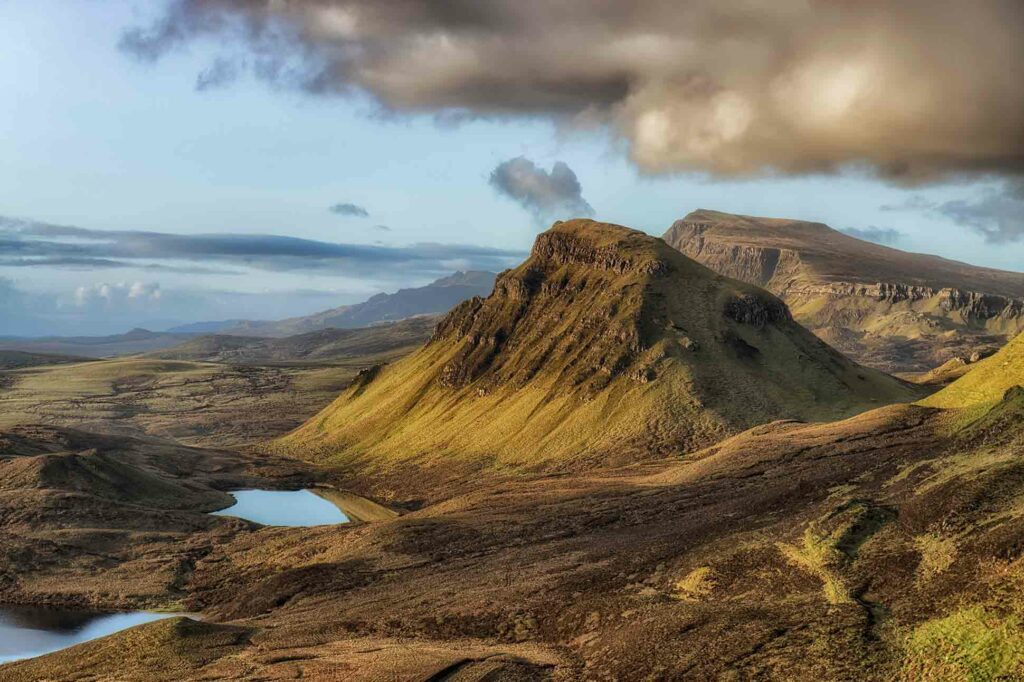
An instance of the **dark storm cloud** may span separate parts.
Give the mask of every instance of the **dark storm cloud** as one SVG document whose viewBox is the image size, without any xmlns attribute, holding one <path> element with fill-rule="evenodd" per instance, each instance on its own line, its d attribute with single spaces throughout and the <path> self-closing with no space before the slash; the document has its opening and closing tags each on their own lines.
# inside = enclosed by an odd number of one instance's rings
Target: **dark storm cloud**
<svg viewBox="0 0 1024 682">
<path fill-rule="evenodd" d="M 561 161 L 555 162 L 550 173 L 526 158 L 521 156 L 500 163 L 490 174 L 490 184 L 499 192 L 515 200 L 532 213 L 540 221 L 554 217 L 565 218 L 594 215 L 593 209 L 582 196 L 582 189 L 576 175 L 568 165 Z"/>
<path fill-rule="evenodd" d="M 635 162 L 646 171 L 702 170 L 723 174 L 830 172 L 852 163 L 909 183 L 957 174 L 1022 173 L 1024 162 L 1024 79 L 1016 65 L 1024 63 L 1024 4 L 1017 0 L 634 0 L 564 0 L 554 3 L 537 0 L 304 0 L 170 0 L 156 22 L 126 31 L 120 47 L 140 59 L 152 61 L 198 38 L 216 38 L 231 55 L 241 47 L 255 77 L 322 96 L 366 91 L 392 112 L 431 112 L 449 120 L 475 116 L 548 115 L 570 122 L 607 125 L 625 139 Z"/>
<path fill-rule="evenodd" d="M 364 208 L 353 203 L 338 203 L 333 205 L 329 209 L 329 211 L 338 215 L 356 217 L 369 217 L 369 212 Z"/>
<path fill-rule="evenodd" d="M 870 226 L 866 228 L 849 227 L 839 230 L 846 234 L 862 240 L 887 245 L 891 245 L 898 242 L 903 236 L 901 232 L 891 228 L 882 228 L 874 226 Z"/>
<path fill-rule="evenodd" d="M 423 243 L 399 247 L 324 242 L 278 235 L 239 234 L 208 234 L 186 235 L 146 231 L 105 231 L 0 217 L 0 265 L 6 260 L 19 267 L 56 265 L 61 263 L 82 265 L 93 260 L 97 267 L 151 267 L 153 261 L 205 262 L 276 271 L 316 270 L 355 275 L 378 274 L 384 269 L 402 267 L 405 274 L 445 273 L 451 269 L 446 263 L 461 261 L 472 263 L 475 269 L 502 270 L 523 257 L 521 252 L 472 245 Z M 181 268 L 174 264 L 156 263 L 157 268 Z"/>
</svg>

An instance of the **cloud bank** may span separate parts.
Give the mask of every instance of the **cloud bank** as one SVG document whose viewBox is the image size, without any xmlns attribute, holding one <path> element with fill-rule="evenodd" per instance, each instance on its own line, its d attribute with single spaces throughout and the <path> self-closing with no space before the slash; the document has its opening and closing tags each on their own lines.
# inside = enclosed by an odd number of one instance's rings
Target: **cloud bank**
<svg viewBox="0 0 1024 682">
<path fill-rule="evenodd" d="M 593 209 L 583 197 L 581 185 L 572 169 L 562 161 L 555 162 L 550 172 L 546 171 L 527 158 L 521 156 L 500 163 L 490 174 L 490 184 L 500 193 L 516 201 L 533 214 L 538 223 L 553 218 L 567 218 L 593 215 Z"/>
<path fill-rule="evenodd" d="M 213 39 L 229 54 L 244 54 L 244 61 L 210 71 L 216 84 L 243 70 L 264 81 L 318 95 L 370 94 L 389 110 L 455 116 L 548 115 L 568 122 L 605 124 L 626 142 L 632 159 L 646 172 L 698 170 L 727 175 L 824 173 L 857 164 L 893 180 L 911 183 L 964 174 L 1021 174 L 1024 170 L 1024 84 L 1016 65 L 1024 63 L 1024 4 L 1017 0 L 639 0 L 562 0 L 556 3 L 515 0 L 305 0 L 170 0 L 155 22 L 126 30 L 120 48 L 141 60 L 154 61 L 198 39 Z"/>
<path fill-rule="evenodd" d="M 366 294 L 360 292 L 304 289 L 252 292 L 167 288 L 155 281 L 99 281 L 75 285 L 69 277 L 62 278 L 56 291 L 31 291 L 20 288 L 11 280 L 0 276 L 0 336 L 92 335 L 121 333 L 135 327 L 159 330 L 184 323 L 206 320 L 235 319 L 279 319 L 334 307 L 343 301 L 363 298 Z"/>
</svg>

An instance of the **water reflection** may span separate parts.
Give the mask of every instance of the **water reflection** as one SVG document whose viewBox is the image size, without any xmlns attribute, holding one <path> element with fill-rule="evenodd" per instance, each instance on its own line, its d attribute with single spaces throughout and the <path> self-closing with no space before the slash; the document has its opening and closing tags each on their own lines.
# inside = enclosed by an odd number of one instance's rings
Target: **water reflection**
<svg viewBox="0 0 1024 682">
<path fill-rule="evenodd" d="M 125 612 L 117 613 L 70 609 L 12 606 L 0 606 L 0 664 L 49 653 L 77 644 L 108 635 L 124 629 L 175 615 L 146 612 Z"/>
</svg>

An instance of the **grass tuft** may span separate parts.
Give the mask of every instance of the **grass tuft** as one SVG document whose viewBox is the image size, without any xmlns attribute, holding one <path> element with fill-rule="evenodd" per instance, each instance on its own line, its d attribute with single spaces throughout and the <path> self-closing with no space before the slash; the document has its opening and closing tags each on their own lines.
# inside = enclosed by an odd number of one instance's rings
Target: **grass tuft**
<svg viewBox="0 0 1024 682">
<path fill-rule="evenodd" d="M 935 577 L 948 569 L 953 563 L 957 556 L 957 549 L 956 544 L 952 539 L 933 534 L 927 534 L 914 537 L 914 543 L 917 550 L 922 556 L 917 571 L 918 580 L 923 582 Z"/>
<path fill-rule="evenodd" d="M 850 603 L 852 599 L 848 588 L 838 570 L 845 557 L 836 547 L 832 538 L 827 535 L 819 535 L 812 526 L 805 531 L 801 546 L 778 542 L 778 548 L 790 563 L 818 577 L 823 582 L 823 592 L 828 603 L 836 605 Z"/>
<path fill-rule="evenodd" d="M 695 569 L 675 583 L 675 597 L 684 601 L 699 601 L 704 599 L 712 593 L 716 585 L 711 569 L 705 565 Z"/>
</svg>

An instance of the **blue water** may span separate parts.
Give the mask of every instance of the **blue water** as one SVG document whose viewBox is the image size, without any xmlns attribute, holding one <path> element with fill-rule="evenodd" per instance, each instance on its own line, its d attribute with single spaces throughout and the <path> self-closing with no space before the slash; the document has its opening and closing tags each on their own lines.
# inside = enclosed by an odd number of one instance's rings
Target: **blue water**
<svg viewBox="0 0 1024 682">
<path fill-rule="evenodd" d="M 132 612 L 116 613 L 15 606 L 0 606 L 0 664 L 50 653 L 77 644 L 105 636 L 124 629 L 175 615 L 144 612 Z"/>
<path fill-rule="evenodd" d="M 242 490 L 231 493 L 237 501 L 235 505 L 213 513 L 217 515 L 238 517 L 265 525 L 278 526 L 310 526 L 339 524 L 349 522 L 348 517 L 334 504 L 308 490 L 289 491 Z"/>
</svg>

